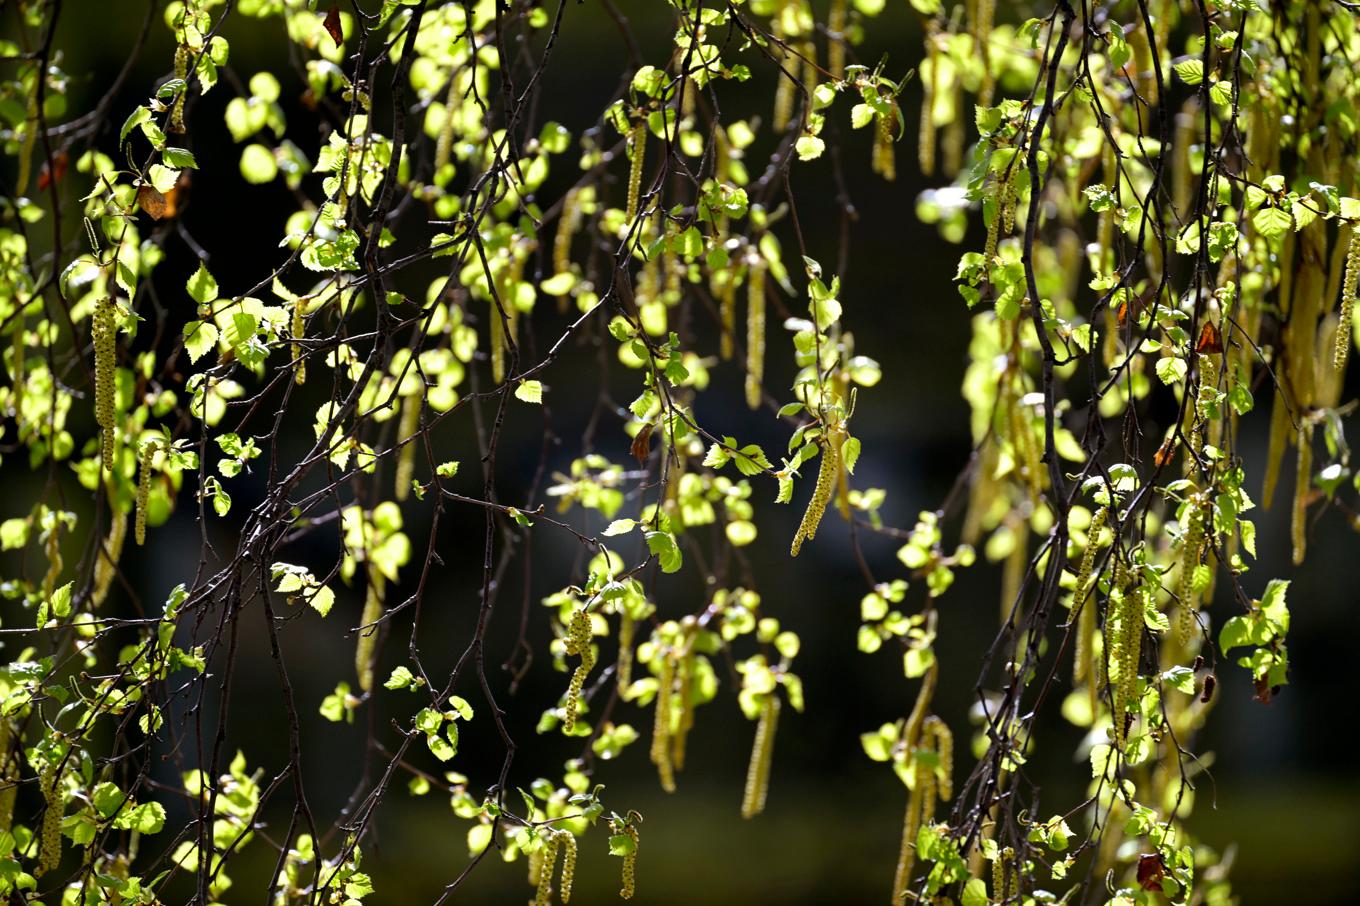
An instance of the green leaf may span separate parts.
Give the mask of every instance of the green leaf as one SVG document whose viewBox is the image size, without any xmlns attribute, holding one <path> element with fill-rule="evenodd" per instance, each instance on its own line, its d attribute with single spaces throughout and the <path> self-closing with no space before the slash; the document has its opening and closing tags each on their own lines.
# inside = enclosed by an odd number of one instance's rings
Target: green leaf
<svg viewBox="0 0 1360 906">
<path fill-rule="evenodd" d="M 335 593 L 328 587 L 323 585 L 315 590 L 308 599 L 308 604 L 323 617 L 327 616 L 333 607 L 335 600 Z"/>
<path fill-rule="evenodd" d="M 541 404 L 543 391 L 541 382 L 534 380 L 527 380 L 521 382 L 517 387 L 514 392 L 515 397 L 527 403 L 534 404 Z"/>
<path fill-rule="evenodd" d="M 186 350 L 192 363 L 196 363 L 204 355 L 216 347 L 219 336 L 219 330 L 214 323 L 206 321 L 191 321 L 186 323 L 183 332 Z"/>
<path fill-rule="evenodd" d="M 800 160 L 805 161 L 816 159 L 821 156 L 825 148 L 825 143 L 820 137 L 805 134 L 796 141 L 795 149 Z"/>
<path fill-rule="evenodd" d="M 1280 208 L 1272 207 L 1263 207 L 1254 214 L 1252 220 L 1253 225 L 1260 234 L 1268 238 L 1275 238 L 1288 232 L 1294 228 L 1294 222 L 1292 216 L 1286 211 Z"/>
<path fill-rule="evenodd" d="M 410 688 L 415 682 L 416 678 L 408 668 L 404 666 L 399 666 L 394 668 L 390 676 L 384 683 L 384 687 L 390 690 L 396 690 Z"/>
<path fill-rule="evenodd" d="M 668 573 L 673 573 L 679 570 L 682 564 L 682 555 L 673 536 L 668 533 L 659 531 L 650 531 L 645 533 L 646 542 L 651 553 L 657 556 L 663 572 Z"/>
<path fill-rule="evenodd" d="M 218 297 L 218 284 L 204 263 L 200 261 L 198 268 L 186 283 L 186 288 L 191 298 L 200 304 L 206 304 Z"/>
<path fill-rule="evenodd" d="M 278 165 L 274 155 L 266 146 L 254 142 L 243 149 L 240 161 L 240 171 L 244 179 L 251 184 L 265 184 L 274 180 L 278 173 Z"/>
<path fill-rule="evenodd" d="M 197 169 L 198 165 L 192 152 L 185 149 L 173 147 L 166 147 L 161 155 L 166 166 L 178 169 Z"/>
</svg>

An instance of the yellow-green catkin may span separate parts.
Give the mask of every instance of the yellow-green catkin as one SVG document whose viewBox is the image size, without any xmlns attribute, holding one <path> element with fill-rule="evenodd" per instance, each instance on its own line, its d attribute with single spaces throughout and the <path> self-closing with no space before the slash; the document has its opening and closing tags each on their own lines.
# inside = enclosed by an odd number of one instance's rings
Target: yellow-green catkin
<svg viewBox="0 0 1360 906">
<path fill-rule="evenodd" d="M 616 675 L 618 686 L 625 699 L 632 680 L 633 652 L 633 643 L 635 635 L 636 625 L 634 618 L 626 612 L 620 614 L 618 658 L 616 668 Z"/>
<path fill-rule="evenodd" d="M 562 865 L 559 885 L 560 889 L 560 900 L 564 905 L 570 901 L 574 879 L 577 856 L 577 842 L 575 836 L 569 831 L 563 831 L 559 832 L 561 842 L 562 858 Z"/>
<path fill-rule="evenodd" d="M 693 676 L 695 657 L 692 647 L 688 647 L 684 655 L 680 658 L 677 671 L 677 683 L 676 694 L 679 704 L 679 714 L 671 739 L 673 769 L 679 771 L 684 769 L 687 751 L 687 739 L 694 722 L 693 683 Z"/>
<path fill-rule="evenodd" d="M 1360 280 L 1360 228 L 1352 226 L 1346 258 L 1340 305 L 1340 315 L 1334 347 L 1333 363 L 1338 372 L 1346 367 L 1350 350 L 1355 301 L 1357 292 L 1357 284 Z"/>
<path fill-rule="evenodd" d="M 40 847 L 38 861 L 31 873 L 36 877 L 40 877 L 57 867 L 61 858 L 61 823 L 64 809 L 62 797 L 60 772 L 54 767 L 46 767 L 39 776 L 39 784 L 45 803 L 39 836 Z"/>
<path fill-rule="evenodd" d="M 542 871 L 543 856 L 542 846 L 534 849 L 528 853 L 526 858 L 528 883 L 535 888 L 539 885 Z"/>
<path fill-rule="evenodd" d="M 1143 630 L 1144 588 L 1138 587 L 1121 589 L 1113 603 L 1115 625 L 1112 632 L 1107 633 L 1108 640 L 1107 649 L 1112 674 L 1116 674 L 1113 692 L 1113 722 L 1117 746 L 1122 748 L 1126 739 L 1127 714 L 1135 700 Z M 1107 613 L 1107 629 L 1110 618 Z"/>
<path fill-rule="evenodd" d="M 563 724 L 565 733 L 570 734 L 574 731 L 585 680 L 593 667 L 595 659 L 591 642 L 592 638 L 591 618 L 583 607 L 574 612 L 569 623 L 566 641 L 566 650 L 568 654 L 578 656 L 580 660 L 572 675 L 567 694 Z"/>
<path fill-rule="evenodd" d="M 434 162 L 434 172 L 437 181 L 441 170 L 450 163 L 452 143 L 455 128 L 454 108 L 459 102 L 458 91 L 458 81 L 455 71 L 450 71 L 448 89 L 445 101 L 444 119 L 436 143 Z"/>
<path fill-rule="evenodd" d="M 1001 183 L 999 187 L 998 210 L 998 215 L 1001 221 L 1001 230 L 1002 236 L 1009 236 L 1014 232 L 1016 211 L 1015 178 L 1013 165 L 1007 167 L 1001 174 Z"/>
<path fill-rule="evenodd" d="M 553 266 L 555 274 L 571 273 L 571 246 L 582 221 L 581 189 L 573 188 L 568 191 L 563 200 L 563 206 L 553 244 Z M 569 296 L 564 294 L 559 297 L 559 310 L 566 311 L 569 304 Z"/>
<path fill-rule="evenodd" d="M 797 557 L 805 540 L 813 540 L 835 487 L 836 480 L 841 465 L 839 445 L 834 439 L 824 438 L 822 446 L 822 457 L 814 491 L 791 546 L 791 556 Z"/>
<path fill-rule="evenodd" d="M 40 124 L 38 96 L 38 87 L 35 81 L 33 93 L 28 96 L 23 139 L 20 145 L 18 159 L 18 172 L 14 187 L 14 193 L 16 197 L 23 195 L 26 189 L 31 175 L 33 154 L 36 147 Z"/>
<path fill-rule="evenodd" d="M 736 312 L 737 311 L 736 288 L 732 275 L 729 273 L 724 275 L 717 287 L 721 333 L 720 340 L 720 359 L 729 360 L 733 357 L 735 350 Z"/>
<path fill-rule="evenodd" d="M 1277 388 L 1273 396 L 1270 428 L 1261 501 L 1264 508 L 1269 510 L 1272 504 L 1282 462 L 1292 427 L 1292 422 L 1287 401 L 1282 388 Z"/>
<path fill-rule="evenodd" d="M 982 78 L 978 88 L 977 104 L 982 107 L 991 107 L 995 83 L 992 71 L 990 46 L 995 15 L 996 0 L 977 0 L 973 5 L 974 15 L 972 31 L 976 50 L 982 63 Z"/>
<path fill-rule="evenodd" d="M 936 790 L 940 799 L 946 801 L 952 799 L 953 736 L 947 725 L 938 717 L 933 715 L 927 718 L 923 726 L 923 732 L 936 753 L 938 763 L 935 770 Z"/>
<path fill-rule="evenodd" d="M 844 77 L 846 46 L 847 37 L 845 37 L 847 5 L 846 0 L 832 0 L 827 20 L 828 40 L 828 69 L 833 79 L 839 80 Z"/>
<path fill-rule="evenodd" d="M 934 118 L 935 96 L 935 84 L 938 67 L 938 59 L 935 30 L 933 25 L 926 35 L 925 60 L 921 67 L 922 101 L 918 135 L 918 156 L 921 173 L 926 176 L 933 176 L 935 171 L 936 129 Z"/>
<path fill-rule="evenodd" d="M 19 775 L 17 754 L 13 749 L 13 739 L 12 724 L 8 718 L 0 718 L 0 833 L 9 832 L 12 828 L 14 808 L 17 796 Z"/>
<path fill-rule="evenodd" d="M 1012 868 L 1015 858 L 1015 853 L 1012 847 L 1007 846 L 1001 850 L 993 863 L 993 898 L 996 903 L 1005 903 L 1012 896 Z"/>
<path fill-rule="evenodd" d="M 1196 615 L 1198 603 L 1194 585 L 1194 579 L 1205 539 L 1207 514 L 1198 496 L 1191 498 L 1186 515 L 1186 524 L 1182 538 L 1181 560 L 1178 574 L 1177 595 L 1180 605 L 1180 618 L 1178 624 L 1179 639 L 1182 645 L 1188 645 L 1194 635 L 1197 624 Z"/>
<path fill-rule="evenodd" d="M 400 418 L 397 435 L 397 443 L 405 442 L 399 451 L 395 474 L 394 494 L 397 501 L 401 502 L 406 500 L 410 492 L 414 473 L 415 457 L 418 445 L 416 437 L 424 401 L 423 387 L 402 398 Z"/>
<path fill-rule="evenodd" d="M 96 303 L 92 323 L 92 335 L 95 357 L 95 380 L 96 420 L 101 429 L 101 453 L 103 468 L 107 471 L 114 470 L 114 447 L 116 434 L 115 411 L 115 381 L 116 335 L 115 304 L 110 297 L 101 297 Z"/>
<path fill-rule="evenodd" d="M 371 691 L 373 686 L 376 648 L 379 628 L 376 624 L 384 613 L 385 579 L 375 568 L 369 570 L 366 599 L 359 626 L 355 658 L 355 668 L 360 690 L 366 693 Z"/>
<path fill-rule="evenodd" d="M 662 661 L 658 678 L 658 687 L 656 696 L 653 735 L 650 752 L 650 758 L 657 767 L 661 786 L 668 793 L 675 791 L 674 771 L 670 741 L 674 679 L 674 662 L 670 652 L 662 654 Z"/>
<path fill-rule="evenodd" d="M 139 453 L 139 476 L 135 499 L 134 536 L 138 546 L 144 546 L 146 535 L 148 508 L 152 476 L 153 460 L 159 446 L 157 441 L 151 440 L 141 445 Z"/>
<path fill-rule="evenodd" d="M 871 155 L 871 171 L 888 181 L 896 181 L 896 158 L 894 144 L 894 121 L 891 116 L 879 114 L 875 118 L 875 138 Z"/>
<path fill-rule="evenodd" d="M 903 830 L 895 872 L 892 899 L 892 904 L 902 904 L 905 900 L 916 858 L 916 841 L 920 830 L 922 818 L 922 798 L 917 790 L 909 794 L 903 825 Z"/>
<path fill-rule="evenodd" d="M 637 853 L 640 841 L 637 829 L 630 824 L 622 828 L 620 832 L 632 841 L 632 850 L 623 856 L 620 897 L 628 901 L 635 894 Z"/>
<path fill-rule="evenodd" d="M 96 610 L 105 600 L 117 571 L 117 566 L 126 539 L 128 518 L 126 513 L 111 509 L 109 530 L 104 542 L 97 552 L 93 575 L 91 598 L 91 607 Z"/>
<path fill-rule="evenodd" d="M 307 303 L 306 297 L 299 297 L 294 300 L 292 309 L 290 330 L 292 338 L 297 341 L 305 336 L 305 318 Z M 305 384 L 306 374 L 306 365 L 303 356 L 303 347 L 295 341 L 291 346 L 291 354 L 296 365 L 295 376 L 295 384 L 300 385 Z"/>
<path fill-rule="evenodd" d="M 498 385 L 504 382 L 506 361 L 505 325 L 495 300 L 492 300 L 489 313 L 489 350 L 493 382 Z M 506 318 L 508 319 L 510 307 L 509 301 L 502 297 L 502 304 L 506 306 Z"/>
<path fill-rule="evenodd" d="M 188 91 L 187 83 L 178 94 L 173 104 L 169 121 L 168 131 L 172 133 L 181 134 L 185 132 L 184 111 Z M 177 79 L 187 82 L 188 66 L 191 54 L 189 48 L 184 43 L 177 46 L 174 58 L 174 71 Z"/>
<path fill-rule="evenodd" d="M 746 781 L 742 804 L 742 818 L 750 819 L 764 811 L 768 792 L 774 744 L 781 704 L 777 694 L 771 693 L 767 696 L 758 720 Z"/>
<path fill-rule="evenodd" d="M 1074 649 L 1074 682 L 1079 683 L 1089 679 L 1094 685 L 1093 670 L 1093 659 L 1095 624 L 1095 604 L 1090 598 L 1095 559 L 1100 536 L 1108 517 L 1108 507 L 1101 507 L 1095 513 L 1087 530 L 1087 541 L 1080 564 L 1074 592 L 1073 603 L 1077 625 Z"/>
<path fill-rule="evenodd" d="M 551 902 L 552 888 L 552 879 L 556 866 L 559 847 L 559 841 L 557 832 L 550 828 L 544 828 L 541 846 L 542 853 L 540 865 L 534 906 L 547 906 Z"/>
<path fill-rule="evenodd" d="M 647 126 L 645 119 L 640 118 L 633 124 L 628 141 L 630 157 L 630 167 L 625 214 L 627 222 L 631 224 L 637 216 L 639 207 L 645 155 Z"/>
<path fill-rule="evenodd" d="M 761 403 L 764 369 L 766 326 L 766 268 L 763 259 L 755 257 L 749 266 L 747 282 L 748 296 L 745 393 L 748 407 L 753 410 L 758 409 Z"/>
<path fill-rule="evenodd" d="M 1304 421 L 1299 428 L 1297 442 L 1297 461 L 1295 487 L 1291 519 L 1292 563 L 1297 566 L 1302 564 L 1306 556 L 1307 507 L 1312 481 L 1312 423 Z"/>
</svg>

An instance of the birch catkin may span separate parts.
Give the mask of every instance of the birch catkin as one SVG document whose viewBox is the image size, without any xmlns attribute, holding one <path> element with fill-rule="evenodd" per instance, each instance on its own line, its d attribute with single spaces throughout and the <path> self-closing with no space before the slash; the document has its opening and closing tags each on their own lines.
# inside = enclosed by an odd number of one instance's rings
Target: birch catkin
<svg viewBox="0 0 1360 906">
<path fill-rule="evenodd" d="M 933 27 L 926 37 L 926 59 L 921 66 L 922 102 L 918 134 L 918 154 L 921 173 L 926 176 L 933 176 L 935 168 L 936 130 L 934 119 L 935 89 L 934 84 L 938 74 L 938 57 Z"/>
<path fill-rule="evenodd" d="M 780 700 L 776 694 L 770 693 L 766 699 L 758 721 L 746 781 L 742 805 L 742 817 L 749 819 L 763 812 L 766 803 L 771 769 L 774 742 L 781 705 Z"/>
<path fill-rule="evenodd" d="M 1077 625 L 1074 653 L 1074 681 L 1079 683 L 1089 678 L 1093 680 L 1092 656 L 1095 626 L 1095 603 L 1088 604 L 1089 590 L 1094 570 L 1094 564 L 1099 538 L 1108 517 L 1108 507 L 1102 507 L 1095 513 L 1087 530 L 1087 541 L 1078 572 L 1072 607 L 1076 611 Z"/>
<path fill-rule="evenodd" d="M 1307 506 L 1312 476 L 1312 423 L 1306 422 L 1299 427 L 1297 439 L 1298 450 L 1295 486 L 1291 520 L 1292 561 L 1296 566 L 1302 564 L 1306 555 Z"/>
<path fill-rule="evenodd" d="M 647 127 L 645 119 L 639 119 L 633 125 L 627 142 L 631 155 L 626 210 L 626 222 L 631 224 L 637 216 L 639 207 L 645 152 Z"/>
<path fill-rule="evenodd" d="M 568 654 L 578 656 L 580 660 L 572 675 L 568 689 L 563 723 L 565 732 L 570 735 L 574 730 L 585 680 L 594 664 L 594 655 L 591 644 L 591 620 L 585 608 L 574 611 L 570 621 L 566 647 Z"/>
<path fill-rule="evenodd" d="M 633 653 L 633 643 L 636 625 L 635 620 L 625 612 L 620 615 L 619 637 L 619 649 L 616 670 L 617 683 L 621 694 L 626 698 L 628 689 L 631 685 L 632 679 Z"/>
<path fill-rule="evenodd" d="M 110 297 L 102 297 L 97 301 L 92 322 L 92 337 L 95 355 L 95 378 L 96 420 L 101 429 L 101 454 L 103 467 L 107 472 L 114 469 L 115 417 L 115 376 L 116 336 L 115 305 Z"/>
<path fill-rule="evenodd" d="M 562 866 L 560 878 L 560 898 L 562 903 L 566 904 L 570 901 L 574 879 L 577 856 L 577 842 L 575 836 L 569 831 L 562 831 L 560 834 L 562 854 Z"/>
<path fill-rule="evenodd" d="M 375 569 L 370 568 L 365 606 L 362 613 L 355 657 L 355 667 L 359 687 L 364 693 L 372 691 L 374 676 L 374 659 L 379 628 L 376 624 L 383 614 L 383 600 L 385 588 L 385 578 Z"/>
<path fill-rule="evenodd" d="M 657 767 L 662 789 L 669 793 L 675 791 L 674 773 L 670 746 L 671 719 L 674 678 L 674 663 L 670 653 L 666 652 L 662 656 L 662 662 L 658 678 L 658 687 L 656 696 L 653 735 L 650 752 L 650 758 Z"/>
<path fill-rule="evenodd" d="M 294 300 L 291 315 L 290 331 L 292 338 L 296 341 L 305 336 L 305 318 L 307 302 L 306 297 L 299 297 Z M 295 376 L 295 384 L 300 385 L 305 384 L 306 374 L 306 365 L 303 356 L 303 348 L 299 343 L 295 342 L 289 347 L 296 367 Z"/>
<path fill-rule="evenodd" d="M 152 475 L 152 463 L 159 444 L 153 440 L 145 443 L 140 447 L 139 466 L 139 476 L 135 499 L 135 518 L 134 531 L 136 544 L 141 547 L 145 542 L 149 499 Z"/>
<path fill-rule="evenodd" d="M 111 508 L 109 530 L 102 546 L 97 553 L 93 576 L 91 596 L 91 607 L 97 609 L 105 600 L 116 573 L 118 564 L 127 534 L 127 514 Z"/>
<path fill-rule="evenodd" d="M 1177 587 L 1177 595 L 1180 605 L 1180 618 L 1178 624 L 1179 637 L 1182 644 L 1189 644 L 1197 624 L 1196 617 L 1197 604 L 1194 588 L 1194 576 L 1199 563 L 1201 549 L 1205 540 L 1206 514 L 1199 498 L 1191 498 L 1187 514 L 1187 521 L 1183 537 Z"/>
<path fill-rule="evenodd" d="M 406 500 L 410 492 L 414 471 L 415 456 L 417 448 L 416 436 L 424 400 L 423 387 L 414 393 L 402 398 L 401 412 L 396 441 L 405 444 L 400 448 L 395 474 L 394 496 L 399 503 Z"/>
<path fill-rule="evenodd" d="M 632 850 L 623 856 L 620 898 L 627 900 L 631 899 L 635 892 L 637 851 L 639 846 L 639 835 L 637 829 L 630 824 L 621 829 L 621 833 L 632 840 Z"/>
<path fill-rule="evenodd" d="M 1352 226 L 1346 259 L 1340 306 L 1340 316 L 1334 347 L 1333 364 L 1337 371 L 1344 370 L 1347 363 L 1350 349 L 1357 285 L 1360 280 L 1360 229 Z"/>
<path fill-rule="evenodd" d="M 753 410 L 758 409 L 761 402 L 765 349 L 766 319 L 766 292 L 765 265 L 762 259 L 756 258 L 748 268 L 748 297 L 745 393 L 748 407 Z"/>
<path fill-rule="evenodd" d="M 827 437 L 822 444 L 822 457 L 814 492 L 791 546 L 791 556 L 797 557 L 805 540 L 813 540 L 832 494 L 840 467 L 840 457 L 839 444 Z"/>
<path fill-rule="evenodd" d="M 542 855 L 538 875 L 538 884 L 535 897 L 534 906 L 547 906 L 551 902 L 552 886 L 552 879 L 556 866 L 559 845 L 558 834 L 550 828 L 546 828 L 544 833 L 544 837 L 541 844 Z"/>
<path fill-rule="evenodd" d="M 828 40 L 828 69 L 833 79 L 839 80 L 844 78 L 846 41 L 845 33 L 847 0 L 832 0 L 827 20 Z"/>
<path fill-rule="evenodd" d="M 39 776 L 39 784 L 45 803 L 39 835 L 40 848 L 38 862 L 31 873 L 36 877 L 41 877 L 57 867 L 61 858 L 61 823 L 63 815 L 63 804 L 61 792 L 61 779 L 59 771 L 54 767 L 46 767 Z"/>
</svg>

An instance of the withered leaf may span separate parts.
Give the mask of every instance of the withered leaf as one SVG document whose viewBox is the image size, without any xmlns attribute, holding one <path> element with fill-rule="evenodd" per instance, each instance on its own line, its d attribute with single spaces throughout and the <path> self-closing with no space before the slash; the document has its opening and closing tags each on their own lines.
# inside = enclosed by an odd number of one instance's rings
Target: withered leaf
<svg viewBox="0 0 1360 906">
<path fill-rule="evenodd" d="M 639 464 L 645 464 L 650 455 L 650 440 L 654 425 L 649 422 L 641 427 L 631 444 L 630 451 Z"/>
<path fill-rule="evenodd" d="M 1201 330 L 1196 346 L 1196 352 L 1204 355 L 1220 354 L 1223 350 L 1220 331 L 1212 321 L 1206 321 Z"/>
<path fill-rule="evenodd" d="M 155 220 L 161 220 L 167 215 L 168 205 L 166 196 L 153 186 L 149 184 L 143 184 L 138 188 L 136 198 L 138 204 L 141 209 Z"/>
<path fill-rule="evenodd" d="M 327 13 L 324 22 L 324 27 L 332 39 L 337 49 L 341 45 L 343 38 L 340 15 L 338 4 L 333 4 Z"/>
<path fill-rule="evenodd" d="M 1137 867 L 1137 880 L 1142 890 L 1160 890 L 1162 881 L 1166 874 L 1166 867 L 1162 855 L 1158 853 L 1140 854 Z"/>
</svg>

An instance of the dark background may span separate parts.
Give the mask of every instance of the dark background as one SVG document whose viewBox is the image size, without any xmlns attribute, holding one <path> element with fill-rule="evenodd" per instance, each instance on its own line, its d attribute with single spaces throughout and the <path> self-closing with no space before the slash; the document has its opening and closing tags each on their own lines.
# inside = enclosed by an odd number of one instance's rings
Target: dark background
<svg viewBox="0 0 1360 906">
<path fill-rule="evenodd" d="M 753 726 L 739 715 L 730 687 L 700 713 L 677 796 L 662 795 L 645 756 L 651 713 L 623 707 L 615 719 L 631 721 L 644 737 L 601 774 L 609 807 L 644 813 L 638 899 L 643 903 L 880 902 L 888 898 L 906 792 L 889 768 L 864 757 L 857 736 L 907 712 L 917 691 L 888 650 L 870 658 L 854 650 L 862 587 L 843 525 L 834 517 L 795 562 L 785 548 L 801 510 L 770 505 L 774 488 L 756 484 L 758 539 L 749 551 L 767 611 L 802 636 L 808 713 L 786 712 L 779 731 L 768 811 L 745 823 L 738 810 Z M 1313 528 L 1307 568 L 1289 567 L 1287 506 L 1257 512 L 1259 560 L 1245 581 L 1258 594 L 1270 577 L 1292 578 L 1291 684 L 1268 706 L 1253 701 L 1245 670 L 1224 664 L 1218 706 L 1195 750 L 1216 754 L 1191 825 L 1216 849 L 1237 841 L 1234 884 L 1243 903 L 1351 902 L 1360 878 L 1360 782 L 1348 737 L 1354 713 L 1356 615 L 1343 571 L 1357 544 L 1340 517 L 1329 513 Z M 845 107 L 837 106 L 831 127 L 844 139 L 845 176 L 856 214 L 841 297 L 859 350 L 883 363 L 884 382 L 861 395 L 854 431 L 865 442 L 856 483 L 888 489 L 885 521 L 909 528 L 919 510 L 936 508 L 968 454 L 967 409 L 959 395 L 969 334 L 968 313 L 949 280 L 962 248 L 946 243 L 912 214 L 917 194 L 929 185 L 915 169 L 913 131 L 920 90 L 905 91 L 909 136 L 899 147 L 899 181 L 887 185 L 869 173 L 867 135 L 850 133 Z M 224 294 L 242 292 L 283 255 L 275 244 L 294 202 L 282 184 L 244 186 L 221 114 L 234 89 L 226 78 L 192 113 L 191 144 L 201 163 L 182 225 L 205 250 Z M 363 773 L 366 711 L 354 725 L 324 723 L 315 709 L 337 679 L 349 677 L 359 598 L 344 590 L 331 618 L 292 621 L 282 636 L 306 725 L 303 756 L 311 804 L 323 824 L 332 821 Z M 413 800 L 399 783 L 381 812 L 363 865 L 375 875 L 380 903 L 427 902 L 466 865 L 465 821 L 453 817 L 442 795 Z M 539 113 L 576 131 L 593 123 L 627 67 L 626 49 L 597 1 L 570 3 Z M 999 571 L 984 563 L 964 572 L 941 603 L 937 707 L 959 737 L 959 772 L 969 769 L 966 719 L 982 651 L 997 625 Z M 453 510 L 420 629 L 421 652 L 436 676 L 461 654 L 476 616 L 482 525 L 480 510 Z M 83 112 L 116 76 L 142 22 L 143 3 L 67 0 L 56 42 L 72 80 L 72 112 Z M 232 743 L 269 774 L 287 760 L 286 724 L 259 612 L 246 614 L 231 719 Z M 558 736 L 536 737 L 532 726 L 567 682 L 541 659 L 512 699 L 503 674 L 492 674 L 520 748 L 513 782 L 553 776 L 580 748 Z M 301 87 L 282 62 L 286 40 L 280 22 L 233 19 L 227 27 L 232 67 L 243 81 L 262 68 L 279 75 L 292 138 L 312 154 L 319 141 L 315 119 L 297 102 Z M 576 343 L 545 378 L 557 442 L 550 465 L 564 469 L 579 452 L 578 435 L 595 400 L 594 347 Z M 172 522 L 123 562 L 151 607 L 184 578 L 198 551 L 188 490 Z M 1086 767 L 1072 759 L 1080 734 L 1051 714 L 1042 724 L 1032 762 L 1044 814 L 1065 811 L 1083 795 Z M 698 402 L 697 416 L 711 430 L 782 450 L 787 429 L 741 405 L 739 369 L 727 363 L 713 370 L 717 388 Z M 829 159 L 794 168 L 794 184 L 810 254 L 835 267 L 839 216 Z M 577 577 L 578 548 L 548 529 L 537 531 L 530 597 L 537 648 L 546 650 L 547 621 L 537 599 Z M 121 120 L 169 71 L 174 48 L 161 22 L 113 109 L 99 145 L 111 154 Z M 500 495 L 513 503 L 538 459 L 542 428 L 536 409 L 515 408 L 502 451 Z M 451 767 L 469 775 L 476 796 L 493 781 L 502 755 L 485 706 L 473 687 L 460 690 L 479 710 Z M 887 54 L 892 74 L 916 65 L 921 42 L 905 3 L 894 3 L 873 25 L 864 60 Z M 598 833 L 584 838 L 576 896 L 584 903 L 612 899 L 619 869 Z M 530 895 L 522 866 L 486 862 L 465 888 L 471 901 L 521 902 Z M 186 243 L 174 236 L 155 283 L 164 305 L 192 313 L 181 286 L 196 262 Z M 236 864 L 226 902 L 256 902 L 275 856 L 257 841 Z M 498 665 L 513 644 L 524 587 L 513 577 L 502 594 L 487 660 Z M 721 86 L 725 115 L 766 115 L 771 75 L 758 69 L 753 84 Z M 632 16 L 648 62 L 664 61 L 669 19 L 664 4 L 650 2 Z M 463 417 L 439 437 L 441 458 L 462 458 L 469 493 L 477 493 L 470 421 Z M 662 614 L 674 617 L 697 609 L 703 592 L 692 578 L 663 582 Z M 23 511 L 36 490 L 13 459 L 2 477 L 10 515 Z M 404 597 L 423 557 L 428 507 L 404 507 L 416 553 L 399 590 Z M 771 328 L 769 386 L 786 387 L 791 376 L 787 340 Z M 880 579 L 901 576 L 891 541 L 869 538 L 865 548 Z M 334 539 L 322 535 L 286 558 L 322 569 L 334 557 Z M 1243 451 L 1260 475 L 1265 409 L 1245 420 Z M 389 745 L 396 736 L 384 724 L 417 700 L 380 691 L 379 737 Z M 556 338 L 565 322 L 543 302 L 534 318 L 540 349 Z M 400 663 L 410 622 L 398 622 L 377 675 Z M 600 451 L 622 461 L 627 439 L 607 420 L 599 435 Z M 226 483 L 237 501 L 231 525 L 259 491 L 249 477 Z M 617 399 L 632 399 L 638 378 L 618 368 L 612 383 Z M 398 241 L 419 248 L 430 231 L 409 218 Z M 405 275 L 399 288 L 418 296 L 437 268 Z M 561 163 L 543 197 L 554 200 L 569 174 Z M 279 439 L 285 454 L 310 441 L 310 408 L 304 436 Z M 281 799 L 267 816 L 281 835 L 289 804 Z M 772 149 L 766 136 L 748 158 L 757 169 Z M 783 230 L 787 261 L 797 261 L 790 232 Z M 975 223 L 967 247 L 982 246 Z M 1231 612 L 1219 601 L 1215 621 Z"/>
</svg>

